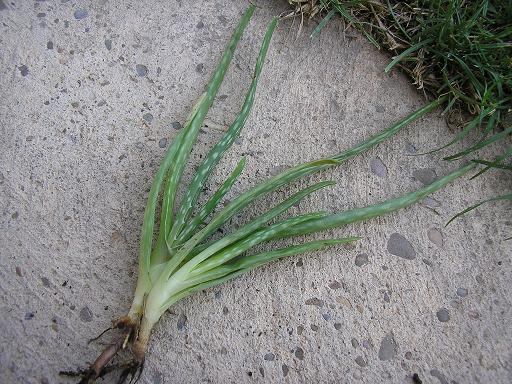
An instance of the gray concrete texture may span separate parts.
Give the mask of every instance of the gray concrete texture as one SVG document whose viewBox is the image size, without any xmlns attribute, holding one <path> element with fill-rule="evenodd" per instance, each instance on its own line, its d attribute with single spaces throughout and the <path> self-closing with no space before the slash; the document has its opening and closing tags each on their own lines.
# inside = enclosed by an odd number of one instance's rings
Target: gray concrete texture
<svg viewBox="0 0 512 384">
<path fill-rule="evenodd" d="M 128 309 L 136 279 L 138 242 L 146 196 L 157 165 L 206 83 L 247 2 L 241 1 L 1 1 L 0 6 L 1 113 L 0 168 L 1 213 L 0 302 L 0 382 L 5 383 L 71 383 L 56 373 L 63 369 L 75 369 L 94 359 L 102 345 L 86 343 Z M 425 383 L 508 383 L 512 381 L 511 250 L 511 206 L 502 202 L 477 211 L 445 228 L 444 224 L 455 213 L 479 199 L 511 189 L 511 180 L 494 172 L 472 181 L 460 180 L 417 205 L 385 217 L 330 232 L 334 236 L 358 235 L 363 238 L 351 247 L 339 247 L 277 262 L 177 303 L 156 326 L 141 383 L 324 383 L 375 382 L 412 383 L 414 373 Z M 425 101 L 404 76 L 395 72 L 387 75 L 382 71 L 388 59 L 356 32 L 332 21 L 313 41 L 308 36 L 315 24 L 306 22 L 298 38 L 299 20 L 282 22 L 274 36 L 251 115 L 242 134 L 208 184 L 208 192 L 216 188 L 242 155 L 247 157 L 247 167 L 229 198 L 288 166 L 347 148 L 420 107 Z M 233 226 L 311 180 L 337 180 L 337 186 L 319 192 L 296 208 L 294 213 L 321 209 L 336 211 L 377 202 L 415 189 L 456 167 L 439 159 L 441 155 L 411 156 L 445 144 L 453 134 L 438 110 L 405 128 L 399 135 L 354 160 L 275 193 L 233 220 Z M 287 8 L 286 2 L 261 1 L 237 52 L 191 158 L 196 165 L 237 113 L 247 88 L 267 21 Z M 190 180 L 192 165 L 184 178 Z"/>
</svg>

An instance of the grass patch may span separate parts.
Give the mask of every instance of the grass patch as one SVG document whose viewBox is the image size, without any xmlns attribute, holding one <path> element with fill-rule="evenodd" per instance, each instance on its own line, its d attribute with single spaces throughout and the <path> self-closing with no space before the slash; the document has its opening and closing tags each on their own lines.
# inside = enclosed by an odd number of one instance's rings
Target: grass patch
<svg viewBox="0 0 512 384">
<path fill-rule="evenodd" d="M 429 153 L 441 150 L 460 142 L 471 134 L 477 139 L 466 148 L 443 159 L 448 160 L 470 159 L 488 165 L 477 176 L 490 169 L 511 172 L 508 162 L 512 156 L 512 145 L 499 154 L 491 161 L 477 158 L 477 151 L 498 142 L 510 143 L 512 112 L 512 1 L 475 1 L 453 0 L 414 1 L 408 2 L 385 0 L 288 0 L 293 8 L 289 16 L 298 15 L 302 18 L 322 15 L 322 19 L 311 35 L 315 37 L 337 12 L 348 25 L 357 29 L 378 49 L 384 49 L 392 55 L 391 60 L 385 69 L 386 73 L 397 67 L 410 78 L 413 84 L 429 98 L 445 97 L 443 103 L 444 113 L 449 124 L 457 126 L 458 132 L 452 140 L 441 147 L 433 149 Z"/>
</svg>

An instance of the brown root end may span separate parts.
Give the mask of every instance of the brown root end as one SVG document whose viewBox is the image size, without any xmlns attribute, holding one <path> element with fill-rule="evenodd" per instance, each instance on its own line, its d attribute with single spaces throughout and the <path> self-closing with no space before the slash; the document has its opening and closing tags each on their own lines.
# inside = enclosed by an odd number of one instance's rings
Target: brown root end
<svg viewBox="0 0 512 384">
<path fill-rule="evenodd" d="M 135 360 L 141 363 L 144 361 L 145 355 L 147 348 L 147 343 L 140 339 L 137 339 L 133 344 L 132 348 L 132 352 L 134 356 Z"/>
<path fill-rule="evenodd" d="M 129 328 L 133 329 L 137 327 L 138 325 L 131 317 L 127 316 L 124 316 L 112 321 L 112 328 L 122 329 Z"/>
</svg>

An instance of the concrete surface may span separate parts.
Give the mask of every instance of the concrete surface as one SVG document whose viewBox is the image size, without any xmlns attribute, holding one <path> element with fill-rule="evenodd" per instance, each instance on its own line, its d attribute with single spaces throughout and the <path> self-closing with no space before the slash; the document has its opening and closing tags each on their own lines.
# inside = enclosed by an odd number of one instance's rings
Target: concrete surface
<svg viewBox="0 0 512 384">
<path fill-rule="evenodd" d="M 1 164 L 0 349 L 1 383 L 73 383 L 57 375 L 58 370 L 79 368 L 96 357 L 100 346 L 85 342 L 127 311 L 136 279 L 137 246 L 146 194 L 158 163 L 202 89 L 246 3 L 234 1 L 35 1 L 1 0 L 0 7 Z M 502 240 L 511 234 L 511 205 L 503 203 L 478 211 L 444 229 L 447 218 L 476 200 L 511 188 L 511 180 L 491 173 L 474 181 L 459 180 L 422 203 L 393 215 L 334 231 L 338 235 L 359 235 L 364 238 L 353 247 L 342 247 L 281 261 L 177 303 L 155 330 L 141 383 L 333 383 L 366 382 L 410 383 L 415 372 L 424 383 L 508 383 L 512 381 L 511 242 Z M 297 40 L 298 21 L 280 24 L 270 50 L 253 111 L 240 140 L 228 154 L 210 184 L 212 190 L 243 154 L 249 162 L 235 193 L 290 165 L 337 151 L 377 132 L 421 105 L 424 101 L 402 75 L 382 73 L 387 59 L 353 30 L 344 35 L 341 23 L 330 23 L 313 42 L 307 36 L 315 24 L 306 24 Z M 425 151 L 447 142 L 452 134 L 437 111 L 411 125 L 398 136 L 343 166 L 312 178 L 338 180 L 337 187 L 320 192 L 297 208 L 301 212 L 321 208 L 334 211 L 375 202 L 418 188 L 422 182 L 446 173 L 455 166 L 438 160 L 438 155 L 411 157 L 412 151 Z M 249 81 L 260 41 L 269 18 L 287 8 L 285 2 L 262 1 L 241 44 L 193 156 L 194 165 L 220 135 L 220 130 L 234 118 Z M 256 204 L 251 214 L 286 195 L 284 190 Z"/>
</svg>

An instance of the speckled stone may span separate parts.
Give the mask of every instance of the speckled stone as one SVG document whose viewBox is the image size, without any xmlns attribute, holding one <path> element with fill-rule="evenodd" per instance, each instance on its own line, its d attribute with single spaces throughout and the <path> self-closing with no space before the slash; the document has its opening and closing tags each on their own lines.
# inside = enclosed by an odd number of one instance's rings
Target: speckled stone
<svg viewBox="0 0 512 384">
<path fill-rule="evenodd" d="M 444 247 L 443 246 L 443 237 L 442 233 L 439 229 L 433 228 L 432 228 L 428 230 L 427 235 L 430 241 L 440 248 Z"/>
<path fill-rule="evenodd" d="M 436 314 L 437 317 L 440 322 L 447 322 L 450 320 L 450 316 L 448 311 L 446 308 L 442 308 L 438 310 Z"/>
<path fill-rule="evenodd" d="M 166 148 L 167 146 L 167 138 L 161 138 L 158 143 L 159 147 L 162 148 Z"/>
<path fill-rule="evenodd" d="M 75 19 L 77 20 L 81 20 L 87 18 L 88 16 L 88 11 L 85 9 L 76 9 L 73 14 Z"/>
<path fill-rule="evenodd" d="M 305 302 L 306 305 L 310 305 L 319 307 L 323 307 L 324 305 L 324 301 L 318 298 L 309 298 L 311 299 L 307 299 Z"/>
<path fill-rule="evenodd" d="M 371 172 L 380 177 L 386 177 L 387 175 L 387 168 L 380 158 L 376 157 L 377 158 L 372 159 L 370 163 Z"/>
<path fill-rule="evenodd" d="M 141 64 L 136 64 L 135 68 L 136 72 L 139 77 L 143 77 L 147 76 L 148 72 L 148 68 L 145 65 Z"/>
<path fill-rule="evenodd" d="M 396 355 L 397 351 L 397 347 L 396 343 L 392 334 L 387 334 L 381 341 L 378 353 L 378 358 L 382 361 L 386 361 L 394 359 Z"/>
<path fill-rule="evenodd" d="M 422 184 L 427 185 L 433 182 L 436 178 L 436 174 L 434 170 L 429 168 L 424 168 L 426 169 L 420 169 L 413 171 L 413 178 L 421 182 Z"/>
<path fill-rule="evenodd" d="M 86 306 L 80 310 L 79 315 L 80 319 L 84 322 L 91 322 L 93 319 L 93 314 L 91 310 Z"/>
<path fill-rule="evenodd" d="M 358 254 L 355 259 L 355 265 L 359 267 L 361 267 L 369 263 L 369 260 L 368 255 L 363 253 L 364 254 Z"/>
<path fill-rule="evenodd" d="M 398 233 L 393 233 L 390 237 L 387 244 L 387 249 L 390 254 L 409 260 L 413 260 L 416 256 L 416 252 L 413 247 L 411 243 L 402 235 Z"/>
</svg>

